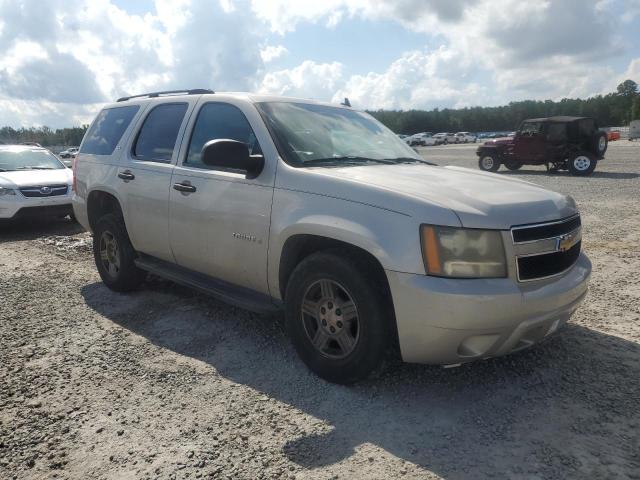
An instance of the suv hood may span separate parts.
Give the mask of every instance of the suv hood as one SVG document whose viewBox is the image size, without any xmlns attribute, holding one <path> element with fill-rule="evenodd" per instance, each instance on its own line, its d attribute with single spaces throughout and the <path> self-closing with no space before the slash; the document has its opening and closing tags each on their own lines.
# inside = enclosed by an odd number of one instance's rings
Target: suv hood
<svg viewBox="0 0 640 480">
<path fill-rule="evenodd" d="M 24 170 L 18 171 L 0 172 L 0 186 L 11 187 L 41 186 L 48 185 L 65 184 L 69 185 L 72 181 L 72 171 L 67 168 L 62 169 L 50 170 Z"/>
<path fill-rule="evenodd" d="M 450 209 L 456 214 L 463 226 L 471 228 L 508 229 L 512 226 L 556 220 L 578 213 L 575 203 L 571 197 L 548 190 L 531 183 L 505 177 L 498 174 L 483 172 L 460 167 L 440 167 L 416 164 L 395 165 L 379 165 L 333 168 L 313 168 L 315 172 L 333 178 L 341 182 L 358 183 L 360 187 L 374 188 L 395 194 L 389 198 L 405 199 L 409 201 L 392 205 L 379 204 L 383 196 L 367 195 L 366 188 L 340 188 L 341 196 L 346 199 L 393 209 L 416 217 L 421 221 L 429 221 L 424 210 L 425 203 Z M 326 181 L 324 185 L 320 194 L 327 194 Z"/>
</svg>

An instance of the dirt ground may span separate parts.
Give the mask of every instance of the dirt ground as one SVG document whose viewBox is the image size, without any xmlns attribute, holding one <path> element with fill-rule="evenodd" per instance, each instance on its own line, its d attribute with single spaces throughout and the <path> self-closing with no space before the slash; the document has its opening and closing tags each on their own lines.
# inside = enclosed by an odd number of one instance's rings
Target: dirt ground
<svg viewBox="0 0 640 480">
<path fill-rule="evenodd" d="M 38 479 L 42 478 L 107 479 L 150 478 L 308 478 L 312 479 L 395 478 L 481 479 L 640 478 L 640 143 L 616 142 L 591 178 L 573 178 L 564 173 L 549 175 L 538 166 L 501 174 L 522 178 L 574 196 L 583 213 L 584 248 L 594 264 L 589 295 L 568 326 L 542 344 L 519 354 L 451 369 L 417 365 L 390 365 L 377 377 L 351 387 L 328 384 L 307 371 L 290 346 L 279 319 L 247 313 L 160 279 L 152 279 L 141 291 L 122 296 L 104 288 L 92 263 L 89 235 L 67 221 L 0 225 L 0 478 Z M 441 164 L 454 164 L 477 168 L 473 145 L 424 148 L 423 156 Z"/>
</svg>

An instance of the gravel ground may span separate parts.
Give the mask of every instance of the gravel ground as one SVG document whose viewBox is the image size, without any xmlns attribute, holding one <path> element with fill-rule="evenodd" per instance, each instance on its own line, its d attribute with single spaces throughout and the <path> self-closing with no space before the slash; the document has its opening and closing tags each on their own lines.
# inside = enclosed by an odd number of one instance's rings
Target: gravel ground
<svg viewBox="0 0 640 480">
<path fill-rule="evenodd" d="M 640 478 L 640 143 L 614 143 L 592 178 L 574 178 L 564 174 L 548 175 L 537 166 L 507 173 L 573 195 L 582 209 L 586 249 L 595 269 L 588 298 L 563 330 L 538 347 L 514 355 L 452 369 L 415 365 L 391 365 L 375 378 L 352 387 L 331 385 L 313 376 L 299 363 L 282 329 L 281 319 L 250 314 L 159 279 L 152 279 L 141 291 L 123 296 L 109 291 L 100 282 L 91 258 L 89 236 L 68 221 L 34 224 L 0 224 L 0 479 L 86 478 L 434 478 L 457 479 L 502 478 Z M 473 145 L 425 148 L 422 154 L 436 162 L 477 168 Z"/>
</svg>

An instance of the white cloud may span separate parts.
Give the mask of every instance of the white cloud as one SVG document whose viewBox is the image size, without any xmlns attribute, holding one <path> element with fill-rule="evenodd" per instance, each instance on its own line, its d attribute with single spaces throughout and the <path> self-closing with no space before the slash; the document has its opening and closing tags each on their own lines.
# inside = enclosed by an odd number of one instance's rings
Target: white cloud
<svg viewBox="0 0 640 480">
<path fill-rule="evenodd" d="M 264 62 L 268 63 L 276 59 L 281 57 L 289 51 L 282 45 L 272 46 L 274 45 L 266 45 L 260 52 L 261 57 Z"/>
<path fill-rule="evenodd" d="M 265 76 L 260 87 L 260 92 L 281 95 L 325 100 L 331 98 L 336 90 L 343 82 L 343 65 L 337 62 L 321 64 L 308 60 L 294 68 L 268 73 Z"/>
<path fill-rule="evenodd" d="M 624 74 L 610 66 L 612 52 L 619 52 L 631 62 L 623 77 L 637 78 L 640 73 L 640 58 L 633 61 L 629 39 L 621 38 L 621 31 L 639 18 L 640 0 L 599 0 L 593 3 L 576 0 L 525 2 L 516 0 L 326 0 L 317 3 L 286 0 L 154 0 L 152 10 L 142 15 L 134 15 L 106 0 L 0 0 L 0 123 L 60 125 L 89 122 L 100 103 L 127 94 L 160 89 L 206 87 L 218 90 L 249 90 L 337 101 L 346 96 L 361 108 L 429 108 L 505 103 L 514 99 L 584 96 L 611 91 Z M 369 23 L 392 22 L 424 35 L 426 48 L 400 53 L 386 68 L 353 72 L 347 58 L 316 58 L 310 47 L 299 65 L 275 70 L 299 52 L 288 42 L 290 33 L 310 22 L 330 28 L 355 18 Z M 374 38 L 369 45 L 357 46 L 373 55 L 382 39 Z"/>
</svg>

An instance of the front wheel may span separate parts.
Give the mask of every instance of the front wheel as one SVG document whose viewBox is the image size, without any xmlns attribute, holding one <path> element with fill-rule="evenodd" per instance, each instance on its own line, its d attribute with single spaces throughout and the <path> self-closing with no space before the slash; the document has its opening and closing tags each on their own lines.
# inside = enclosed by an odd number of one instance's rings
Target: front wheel
<svg viewBox="0 0 640 480">
<path fill-rule="evenodd" d="M 590 154 L 586 152 L 579 152 L 569 159 L 568 164 L 568 169 L 571 175 L 578 176 L 587 176 L 592 174 L 596 167 L 597 162 L 595 158 Z"/>
<path fill-rule="evenodd" d="M 136 289 L 145 279 L 146 273 L 135 265 L 136 252 L 130 242 L 123 219 L 113 214 L 107 214 L 99 219 L 94 229 L 93 244 L 94 259 L 99 273 L 105 285 L 114 291 L 125 292 Z"/>
<path fill-rule="evenodd" d="M 479 160 L 479 168 L 484 171 L 491 172 L 495 172 L 500 168 L 500 163 L 495 156 L 491 155 L 482 155 Z"/>
<path fill-rule="evenodd" d="M 296 267 L 288 282 L 285 297 L 285 311 L 287 331 L 299 356 L 310 370 L 325 380 L 336 383 L 347 384 L 366 378 L 380 363 L 387 352 L 391 337 L 392 313 L 383 290 L 372 281 L 372 275 L 366 275 L 366 266 L 360 265 L 349 256 L 331 252 L 320 252 L 309 256 Z"/>
</svg>

